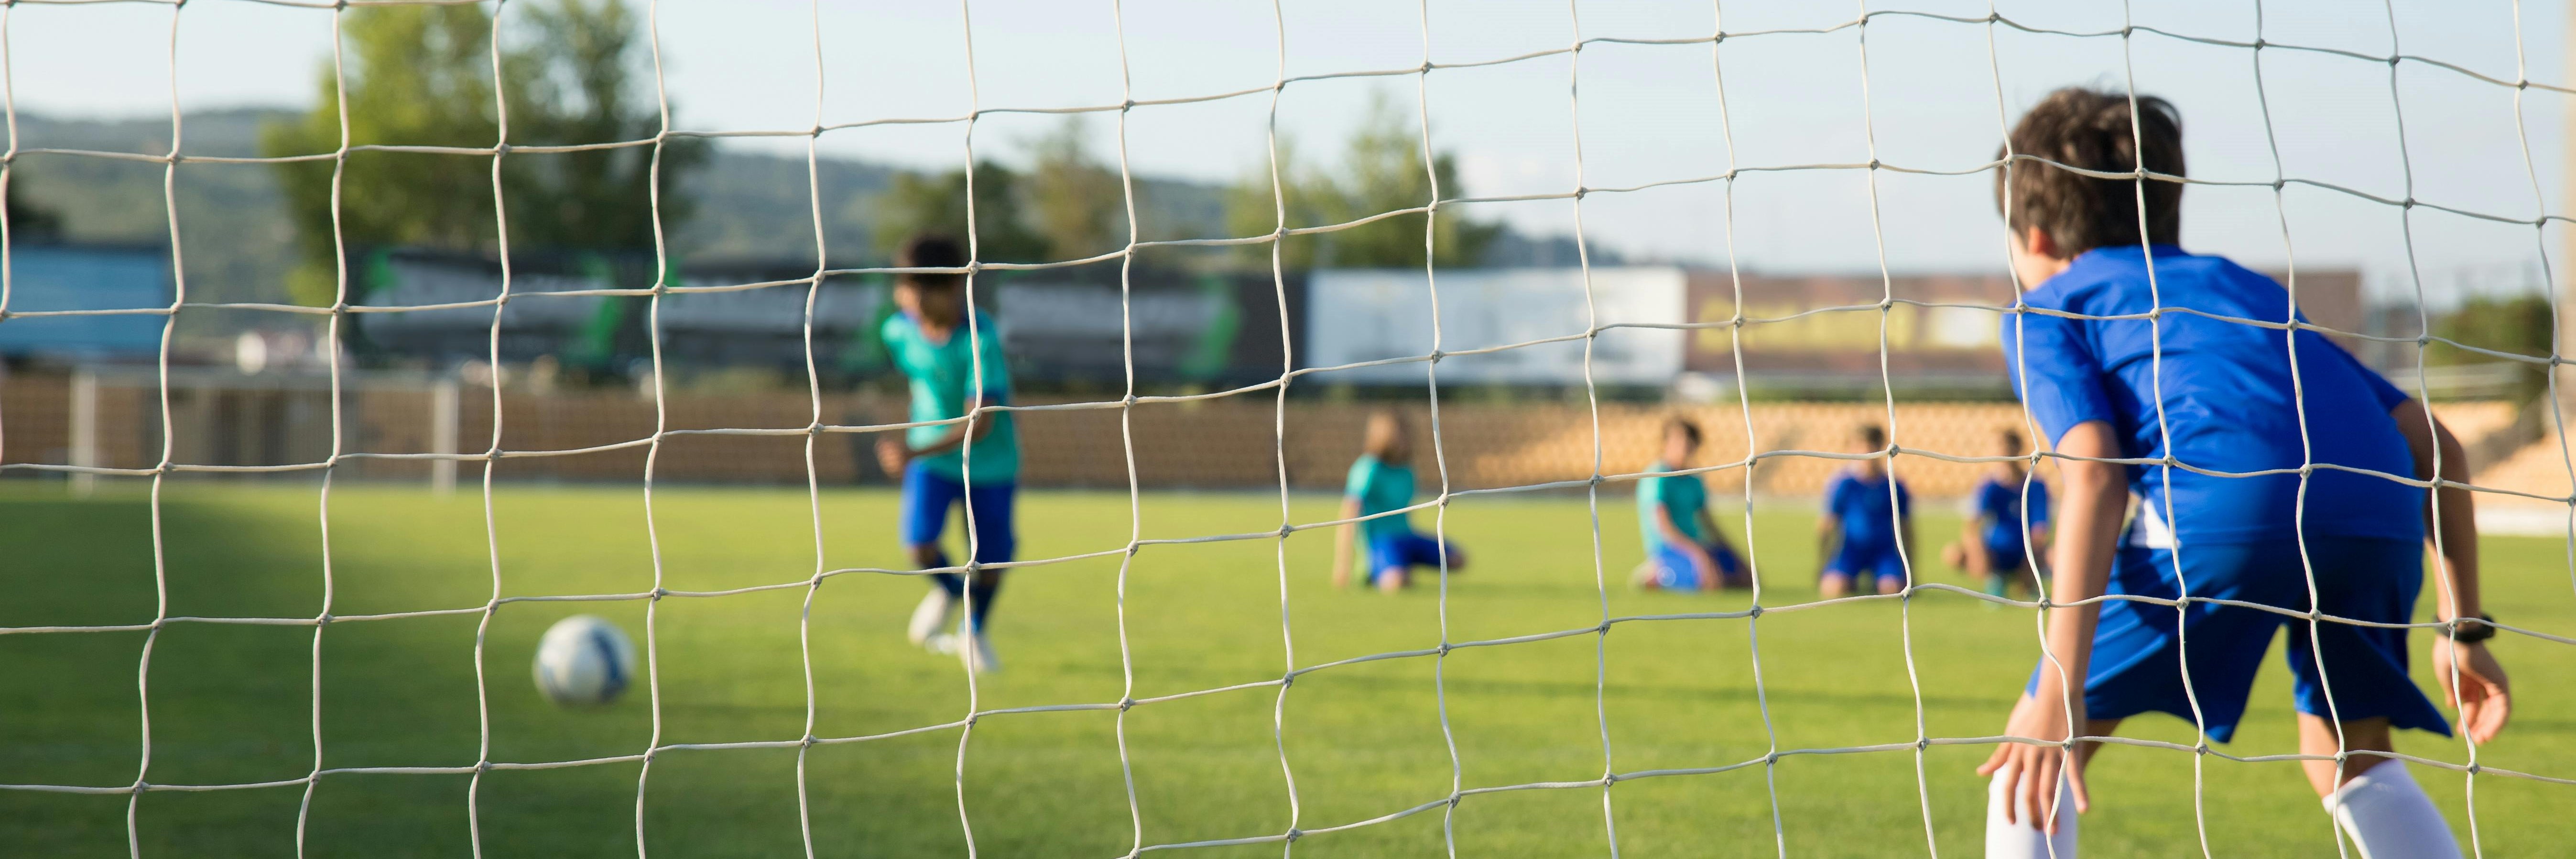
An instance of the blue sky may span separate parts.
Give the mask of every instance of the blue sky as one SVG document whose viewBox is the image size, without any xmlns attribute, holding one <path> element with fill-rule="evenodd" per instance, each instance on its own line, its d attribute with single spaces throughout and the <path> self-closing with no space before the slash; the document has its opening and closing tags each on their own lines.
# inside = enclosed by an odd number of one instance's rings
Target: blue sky
<svg viewBox="0 0 2576 859">
<path fill-rule="evenodd" d="M 1331 150 L 1376 91 L 1411 111 L 1426 97 L 1435 145 L 1459 156 L 1468 195 L 1562 193 L 1583 184 L 1621 186 L 1716 174 L 1729 167 L 1869 161 L 1943 170 L 1971 169 L 1992 155 L 2007 115 L 2066 83 L 2137 87 L 2181 105 L 2194 177 L 2265 184 L 2281 174 L 2400 197 L 2433 203 L 2522 219 L 2562 204 L 2566 97 L 2487 84 L 2448 70 L 2287 50 L 2262 51 L 2269 139 L 2251 51 L 2153 36 L 2079 38 L 1891 15 L 1829 34 L 1740 35 L 1717 46 L 1593 44 L 1581 53 L 1414 76 L 1298 82 L 1279 97 L 1278 128 L 1311 156 Z M 1260 88 L 1288 76 L 1419 66 L 1501 58 L 1599 37 L 1682 39 L 1751 31 L 1828 27 L 1858 17 L 1861 3 L 1433 0 L 1428 5 L 1310 0 L 1266 0 L 996 0 L 808 4 L 780 0 L 663 0 L 656 9 L 669 89 L 683 128 L 804 129 L 822 123 L 962 115 L 974 107 L 1072 107 Z M 18 5 L 9 15 L 11 90 L 18 108 L 65 116 L 166 116 L 175 78 L 182 106 L 309 105 L 330 38 L 331 12 L 217 0 L 178 10 L 162 4 Z M 1998 270 L 2001 254 L 1988 177 L 1879 174 L 1875 192 L 1863 170 L 1752 173 L 1733 188 L 1733 250 L 1748 267 L 1779 271 L 1929 271 Z M 2187 193 L 2185 243 L 2257 262 L 2364 268 L 2377 290 L 2406 292 L 2409 246 L 2434 292 L 2524 286 L 2541 250 L 2534 230 L 2418 209 L 2414 213 L 2319 190 L 2200 187 Z M 2563 5 L 2410 1 L 2394 5 L 2311 2 L 2261 3 L 2261 37 L 2273 43 L 2434 57 L 2499 79 L 2567 80 Z M 1262 163 L 1272 104 L 1268 91 L 1219 101 L 1135 109 L 1126 119 L 1126 152 L 1136 172 L 1217 181 L 1240 178 Z M 1586 235 L 1632 255 L 1715 263 L 1728 259 L 1726 187 L 1711 183 L 1590 196 L 1580 206 Z M 2038 29 L 2111 32 L 2130 22 L 2195 36 L 2250 41 L 2258 32 L 2254 3 L 1998 2 L 1997 12 Z M 932 168 L 960 164 L 970 126 L 946 122 L 839 130 L 821 138 L 824 152 Z M 990 113 L 971 127 L 977 151 L 1011 158 L 1054 117 Z M 1557 200 L 1470 206 L 1537 232 L 1571 232 L 1576 204 Z M 1899 0 L 1867 8 L 1983 17 L 1985 3 Z M 1095 115 L 1087 127 L 1104 153 L 1117 151 L 1115 113 Z M 734 144 L 801 153 L 803 137 Z M 1726 114 L 1719 111 L 1716 70 L 1724 72 Z"/>
</svg>

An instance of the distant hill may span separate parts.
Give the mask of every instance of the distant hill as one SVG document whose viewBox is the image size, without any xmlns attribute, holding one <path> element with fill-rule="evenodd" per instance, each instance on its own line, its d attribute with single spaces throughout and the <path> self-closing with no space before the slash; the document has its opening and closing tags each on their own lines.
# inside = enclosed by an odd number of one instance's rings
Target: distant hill
<svg viewBox="0 0 2576 859">
<path fill-rule="evenodd" d="M 285 301 L 283 278 L 295 259 L 295 239 L 272 168 L 265 164 L 181 164 L 172 183 L 191 299 L 214 301 Z M 775 260 L 811 264 L 815 247 L 805 159 L 720 149 L 688 185 L 699 203 L 697 213 L 672 236 L 672 251 L 683 260 Z M 21 154 L 11 177 L 20 200 L 59 213 L 67 241 L 167 245 L 170 225 L 164 202 L 164 164 L 39 152 Z M 871 226 L 876 199 L 904 168 L 845 158 L 822 158 L 816 163 L 825 237 L 835 266 L 864 265 L 872 256 Z M 18 121 L 20 149 L 73 149 L 159 155 L 167 153 L 171 129 L 166 119 L 62 120 L 21 113 Z M 187 114 L 183 125 L 186 154 L 229 157 L 255 157 L 260 126 L 299 115 L 273 109 L 234 109 Z M 1224 188 L 1207 184 L 1149 178 L 1140 180 L 1149 224 L 1183 224 L 1214 231 L 1223 227 Z"/>
<path fill-rule="evenodd" d="M 159 155 L 167 153 L 171 130 L 167 119 L 64 119 L 21 113 L 18 122 L 20 156 L 11 178 L 20 200 L 59 213 L 66 240 L 166 246 L 171 225 L 163 203 L 165 164 L 26 151 L 30 149 L 72 149 Z M 296 258 L 295 239 L 272 167 L 264 164 L 180 164 L 171 184 L 185 255 L 187 289 L 192 300 L 286 302 L 284 278 Z M 720 149 L 687 186 L 699 202 L 698 211 L 671 236 L 672 252 L 683 261 L 768 261 L 812 265 L 814 233 L 805 159 Z M 872 223 L 877 199 L 905 168 L 847 158 L 823 158 L 817 162 L 825 240 L 835 267 L 863 265 L 873 260 Z M 1216 236 L 1224 230 L 1226 188 L 1214 184 L 1140 176 L 1142 220 L 1156 239 Z M 261 125 L 299 116 L 284 110 L 247 108 L 187 113 L 183 127 L 187 155 L 255 157 Z M 1571 239 L 1503 231 L 1488 252 L 1488 265 L 1575 265 Z M 1595 264 L 1618 264 L 1618 257 L 1595 246 Z"/>
</svg>

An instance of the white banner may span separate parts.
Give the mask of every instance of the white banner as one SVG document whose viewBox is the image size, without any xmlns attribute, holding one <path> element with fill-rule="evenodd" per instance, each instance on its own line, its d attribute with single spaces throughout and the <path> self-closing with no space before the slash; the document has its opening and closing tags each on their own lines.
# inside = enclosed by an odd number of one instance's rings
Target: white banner
<svg viewBox="0 0 2576 859">
<path fill-rule="evenodd" d="M 1581 384 L 1585 378 L 1584 334 L 1589 320 L 1583 271 L 1577 268 L 1444 270 L 1438 273 L 1439 345 L 1445 355 L 1437 371 L 1442 383 Z M 1326 367 L 1428 354 L 1433 347 L 1433 293 L 1422 269 L 1316 270 L 1309 281 L 1304 367 Z M 1679 323 L 1685 319 L 1685 276 L 1677 266 L 1592 268 L 1589 294 L 1600 323 Z M 1615 328 L 1603 331 L 1592 346 L 1590 378 L 1599 383 L 1664 386 L 1683 369 L 1686 332 L 1678 329 Z M 1417 361 L 1329 372 L 1311 378 L 1316 381 L 1379 384 L 1424 384 L 1427 364 Z M 1574 339 L 1472 355 L 1450 354 L 1562 337 Z"/>
</svg>

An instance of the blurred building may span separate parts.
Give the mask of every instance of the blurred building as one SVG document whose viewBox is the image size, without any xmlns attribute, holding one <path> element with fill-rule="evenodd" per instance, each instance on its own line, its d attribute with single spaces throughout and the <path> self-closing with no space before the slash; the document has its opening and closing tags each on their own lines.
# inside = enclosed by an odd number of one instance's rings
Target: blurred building
<svg viewBox="0 0 2576 859">
<path fill-rule="evenodd" d="M 0 320 L 0 356 L 13 360 L 64 363 L 151 361 L 159 352 L 169 317 L 167 312 L 17 316 L 25 313 L 48 314 L 69 311 L 135 310 L 166 311 L 174 301 L 175 285 L 168 249 L 151 246 L 13 243 L 9 251 L 8 318 Z"/>
</svg>

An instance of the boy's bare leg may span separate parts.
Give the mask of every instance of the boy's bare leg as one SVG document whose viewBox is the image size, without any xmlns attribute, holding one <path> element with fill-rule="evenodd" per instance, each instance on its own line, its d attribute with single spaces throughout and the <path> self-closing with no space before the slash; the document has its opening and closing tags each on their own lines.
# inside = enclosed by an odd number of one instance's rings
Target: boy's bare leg
<svg viewBox="0 0 2576 859">
<path fill-rule="evenodd" d="M 1851 591 L 1853 579 L 1849 576 L 1835 573 L 1829 573 L 1820 577 L 1819 584 L 1820 598 L 1831 599 L 1847 595 Z"/>
<path fill-rule="evenodd" d="M 1409 568 L 1401 566 L 1391 566 L 1381 571 L 1377 581 L 1379 589 L 1384 593 L 1392 594 L 1400 591 L 1406 586 Z"/>
<path fill-rule="evenodd" d="M 2331 760 L 2303 760 L 2302 766 L 2314 790 L 2321 797 L 2331 795 L 2336 787 L 2391 759 L 2377 755 L 2353 754 L 2345 759 L 2339 779 L 2336 762 Z M 2342 747 L 2352 752 L 2393 751 L 2392 730 L 2386 717 L 2342 722 Z M 2333 724 L 2323 717 L 2303 713 L 2298 715 L 2301 755 L 2330 756 L 2338 753 L 2337 733 Z"/>
<path fill-rule="evenodd" d="M 2427 859 L 2458 859 L 2459 845 L 2442 813 L 2414 781 L 2405 761 L 2351 752 L 2392 750 L 2389 722 L 2383 717 L 2342 722 L 2342 749 L 2348 753 L 2339 772 L 2335 760 L 2302 760 L 2307 775 L 2340 829 L 2357 844 L 2361 855 L 2373 857 L 2423 857 Z M 2301 713 L 2299 718 L 2302 754 L 2333 755 L 2338 750 L 2336 726 L 2321 717 Z"/>
</svg>

